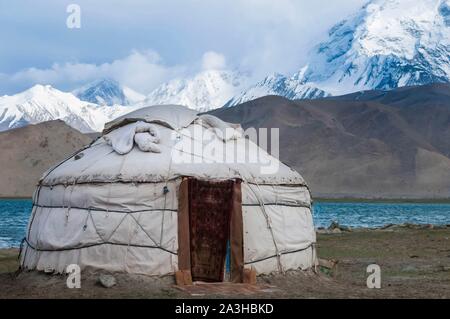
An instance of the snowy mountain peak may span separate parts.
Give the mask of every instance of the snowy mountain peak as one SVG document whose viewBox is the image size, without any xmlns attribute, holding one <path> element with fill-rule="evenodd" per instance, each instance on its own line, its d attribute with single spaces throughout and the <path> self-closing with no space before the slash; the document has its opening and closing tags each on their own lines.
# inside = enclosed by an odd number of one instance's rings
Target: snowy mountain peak
<svg viewBox="0 0 450 319">
<path fill-rule="evenodd" d="M 24 91 L 23 93 L 30 92 L 41 92 L 53 90 L 53 87 L 50 85 L 45 85 L 37 84 Z"/>
<path fill-rule="evenodd" d="M 243 91 L 238 95 L 229 100 L 224 106 L 228 107 L 236 105 L 267 95 L 277 95 L 285 97 L 289 99 L 315 99 L 329 96 L 329 94 L 309 83 L 305 83 L 301 77 L 301 74 L 294 74 L 291 78 L 278 73 L 271 74 L 261 81 Z"/>
<path fill-rule="evenodd" d="M 129 88 L 123 87 L 117 82 L 111 79 L 101 79 L 88 84 L 88 85 L 74 91 L 73 93 L 81 100 L 101 105 L 129 105 L 137 102 L 145 98 L 144 96 L 134 91 Z"/>
<path fill-rule="evenodd" d="M 224 70 L 205 70 L 191 77 L 185 78 L 178 78 L 163 84 L 148 95 L 145 101 L 139 104 L 145 105 L 160 104 L 175 104 L 184 105 L 200 111 L 206 111 L 223 106 L 226 102 L 241 90 L 246 84 L 248 80 L 247 76 L 239 72 Z"/>
<path fill-rule="evenodd" d="M 28 89 L 15 95 L 16 99 L 20 100 L 20 99 L 24 100 L 31 99 L 36 99 L 40 97 L 51 95 L 57 95 L 59 93 L 63 93 L 54 88 L 50 85 L 46 85 L 36 84 Z M 3 97 L 8 97 L 7 95 Z"/>
<path fill-rule="evenodd" d="M 25 102 L 29 100 L 41 100 L 42 102 L 46 101 L 50 98 L 55 99 L 64 99 L 74 101 L 78 101 L 78 99 L 70 93 L 64 92 L 59 90 L 55 88 L 50 85 L 46 85 L 36 84 L 30 88 L 13 96 L 9 97 L 15 99 L 18 101 Z"/>
<path fill-rule="evenodd" d="M 82 132 L 102 131 L 105 122 L 132 110 L 132 107 L 120 106 L 101 106 L 81 100 L 71 93 L 60 91 L 48 85 L 36 85 L 26 90 L 11 96 L 7 95 L 0 97 L 0 131 L 6 130 L 23 126 L 28 124 L 32 124 L 59 119 L 64 121 L 69 125 Z"/>
<path fill-rule="evenodd" d="M 328 40 L 318 45 L 312 53 L 308 67 L 303 76 L 303 81 L 316 83 L 323 89 L 334 94 L 347 93 L 367 89 L 382 89 L 386 90 L 402 86 L 417 85 L 450 81 L 450 55 L 449 0 L 373 0 L 364 6 L 360 11 L 334 26 L 330 31 Z"/>
</svg>

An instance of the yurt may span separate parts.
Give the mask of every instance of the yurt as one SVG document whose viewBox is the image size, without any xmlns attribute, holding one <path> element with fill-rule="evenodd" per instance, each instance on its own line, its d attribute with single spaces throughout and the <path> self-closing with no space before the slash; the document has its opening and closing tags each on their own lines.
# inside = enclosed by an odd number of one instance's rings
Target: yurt
<svg viewBox="0 0 450 319">
<path fill-rule="evenodd" d="M 316 265 L 315 233 L 311 211 L 310 190 L 300 174 L 282 163 L 251 141 L 239 125 L 226 123 L 211 115 L 202 114 L 182 106 L 161 105 L 141 108 L 106 124 L 102 136 L 46 172 L 40 180 L 33 197 L 33 208 L 20 256 L 22 269 L 64 273 L 68 265 L 77 264 L 80 268 L 161 276 L 182 272 L 189 274 L 194 281 L 221 282 L 226 277 L 235 282 L 241 282 L 245 271 L 252 268 L 258 275 L 297 269 L 308 269 Z"/>
</svg>

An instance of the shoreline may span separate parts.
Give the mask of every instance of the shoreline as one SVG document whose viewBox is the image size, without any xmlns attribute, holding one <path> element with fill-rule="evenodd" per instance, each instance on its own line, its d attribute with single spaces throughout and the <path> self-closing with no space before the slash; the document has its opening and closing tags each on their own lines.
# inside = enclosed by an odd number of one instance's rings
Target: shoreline
<svg viewBox="0 0 450 319">
<path fill-rule="evenodd" d="M 314 202 L 318 202 L 347 203 L 375 203 L 398 204 L 407 203 L 410 204 L 450 204 L 450 198 L 360 198 L 346 197 L 338 198 L 316 197 L 312 199 Z"/>
</svg>

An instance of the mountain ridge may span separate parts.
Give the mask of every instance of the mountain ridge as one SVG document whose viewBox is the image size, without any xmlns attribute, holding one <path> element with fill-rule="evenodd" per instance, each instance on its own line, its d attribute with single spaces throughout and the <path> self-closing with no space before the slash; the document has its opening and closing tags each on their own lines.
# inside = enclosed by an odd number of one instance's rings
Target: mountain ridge
<svg viewBox="0 0 450 319">
<path fill-rule="evenodd" d="M 91 138 L 83 134 L 71 127 L 61 120 L 54 120 L 33 125 L 17 128 L 4 132 L 0 132 L 0 149 L 8 151 L 0 152 L 0 165 L 2 168 L 2 173 L 0 177 L 0 197 L 31 197 L 37 183 L 39 179 L 45 171 L 53 165 L 63 160 L 68 156 L 91 142 Z"/>
</svg>

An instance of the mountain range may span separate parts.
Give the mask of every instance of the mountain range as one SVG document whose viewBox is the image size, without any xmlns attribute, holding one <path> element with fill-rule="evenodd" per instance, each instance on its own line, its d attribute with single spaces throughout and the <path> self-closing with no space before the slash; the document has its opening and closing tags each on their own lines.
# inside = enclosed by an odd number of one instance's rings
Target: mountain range
<svg viewBox="0 0 450 319">
<path fill-rule="evenodd" d="M 450 82 L 450 0 L 372 0 L 356 12 L 330 29 L 327 39 L 316 45 L 309 54 L 308 63 L 291 75 L 273 74 L 253 84 L 250 74 L 236 70 L 218 69 L 204 70 L 191 76 L 176 78 L 162 84 L 146 95 L 137 92 L 111 79 L 100 79 L 71 92 L 63 92 L 46 85 L 37 85 L 16 95 L 0 97 L 0 131 L 44 121 L 61 119 L 81 132 L 101 131 L 105 122 L 139 107 L 157 104 L 181 104 L 200 111 L 207 111 L 224 106 L 231 107 L 267 95 L 278 95 L 292 100 L 301 99 L 317 99 L 370 90 L 390 90 L 400 87 Z"/>
<path fill-rule="evenodd" d="M 330 97 L 313 100 L 291 100 L 277 96 L 267 96 L 232 107 L 214 110 L 209 112 L 228 122 L 240 123 L 244 128 L 278 128 L 280 135 L 280 157 L 282 161 L 299 171 L 305 178 L 314 197 L 339 198 L 409 198 L 450 199 L 450 84 L 433 84 L 400 88 L 389 91 L 372 90 L 336 97 Z M 60 120 L 37 124 L 0 132 L 0 149 L 8 150 L 0 153 L 0 164 L 3 169 L 0 178 L 0 197 L 31 196 L 35 184 L 43 171 L 91 141 L 95 137 L 91 134 L 82 134 Z"/>
</svg>

